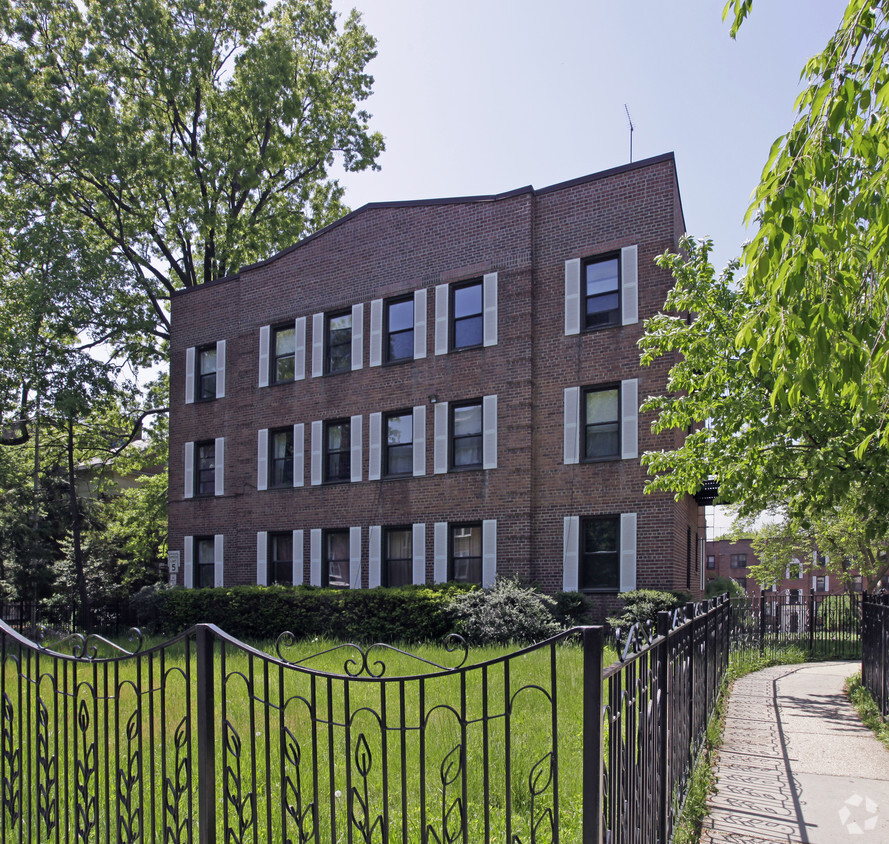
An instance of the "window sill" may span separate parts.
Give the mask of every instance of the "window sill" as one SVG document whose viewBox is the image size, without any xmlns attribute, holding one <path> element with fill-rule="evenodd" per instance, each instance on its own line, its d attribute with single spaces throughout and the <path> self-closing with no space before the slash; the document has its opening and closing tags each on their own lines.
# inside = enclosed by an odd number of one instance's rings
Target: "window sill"
<svg viewBox="0 0 889 844">
<path fill-rule="evenodd" d="M 612 455 L 594 458 L 583 458 L 578 462 L 583 465 L 618 462 L 622 460 L 621 455 L 617 454 L 616 455 Z"/>
<path fill-rule="evenodd" d="M 484 344 L 482 341 L 481 343 L 460 347 L 449 347 L 448 353 L 453 353 L 485 348 Z"/>
</svg>

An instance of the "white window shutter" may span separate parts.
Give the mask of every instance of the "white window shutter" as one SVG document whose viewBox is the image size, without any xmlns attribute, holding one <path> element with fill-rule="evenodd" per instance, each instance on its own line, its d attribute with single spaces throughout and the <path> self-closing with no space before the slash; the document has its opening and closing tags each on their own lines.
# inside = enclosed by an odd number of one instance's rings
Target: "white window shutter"
<svg viewBox="0 0 889 844">
<path fill-rule="evenodd" d="M 563 591 L 577 591 L 579 587 L 579 516 L 565 516 L 563 526 Z"/>
<path fill-rule="evenodd" d="M 293 530 L 292 535 L 293 582 L 294 586 L 302 585 L 304 581 L 304 576 L 303 572 L 304 566 L 304 530 Z"/>
<path fill-rule="evenodd" d="M 306 338 L 307 322 L 305 317 L 300 317 L 295 320 L 294 328 L 295 338 L 294 371 L 294 381 L 305 380 L 306 356 Z"/>
<path fill-rule="evenodd" d="M 434 527 L 433 543 L 434 569 L 434 583 L 443 583 L 447 581 L 448 567 L 448 522 L 435 522 Z"/>
<path fill-rule="evenodd" d="M 226 359 L 226 340 L 221 340 L 216 343 L 217 372 L 216 373 L 216 399 L 225 397 Z"/>
<path fill-rule="evenodd" d="M 316 586 L 321 586 L 321 562 L 322 540 L 322 530 L 313 528 L 310 532 L 310 584 Z"/>
<path fill-rule="evenodd" d="M 214 537 L 214 587 L 219 588 L 224 586 L 224 536 L 217 533 Z"/>
<path fill-rule="evenodd" d="M 268 540 L 268 533 L 260 530 L 257 534 L 257 568 L 256 581 L 257 585 L 268 585 L 267 562 Z"/>
<path fill-rule="evenodd" d="M 621 453 L 622 459 L 634 459 L 638 457 L 638 378 L 622 380 L 620 394 L 621 422 Z"/>
<path fill-rule="evenodd" d="M 362 481 L 363 475 L 363 469 L 362 464 L 363 452 L 362 435 L 363 419 L 362 415 L 355 415 L 350 418 L 350 456 L 351 482 L 358 482 Z"/>
<path fill-rule="evenodd" d="M 493 587 L 496 579 L 497 561 L 497 520 L 482 520 L 482 549 L 483 553 L 482 566 L 482 588 L 489 589 Z"/>
<path fill-rule="evenodd" d="M 498 341 L 498 274 L 496 272 L 483 275 L 483 298 L 484 302 L 483 321 L 483 346 L 495 346 Z"/>
<path fill-rule="evenodd" d="M 412 527 L 412 547 L 413 569 L 413 583 L 417 585 L 423 585 L 426 581 L 426 528 L 425 523 L 415 523 Z"/>
<path fill-rule="evenodd" d="M 215 439 L 214 450 L 214 466 L 215 496 L 224 496 L 224 476 L 225 456 L 224 452 L 225 444 L 225 438 L 220 437 Z"/>
<path fill-rule="evenodd" d="M 825 591 L 829 591 L 829 575 L 825 575 Z"/>
<path fill-rule="evenodd" d="M 257 491 L 263 491 L 267 489 L 268 477 L 268 454 L 269 450 L 268 441 L 268 429 L 260 429 L 258 432 L 257 449 Z"/>
<path fill-rule="evenodd" d="M 435 405 L 434 414 L 434 474 L 446 473 L 448 468 L 448 402 L 440 402 Z"/>
<path fill-rule="evenodd" d="M 446 283 L 435 287 L 435 355 L 447 354 L 449 343 L 449 288 Z"/>
<path fill-rule="evenodd" d="M 313 315 L 312 358 L 312 377 L 319 377 L 323 375 L 324 371 L 324 313 L 317 313 Z"/>
<path fill-rule="evenodd" d="M 311 485 L 318 485 L 322 483 L 323 431 L 323 421 L 316 420 L 312 422 L 311 429 Z"/>
<path fill-rule="evenodd" d="M 421 289 L 414 292 L 414 359 L 424 359 L 427 355 L 427 293 L 426 289 Z"/>
<path fill-rule="evenodd" d="M 305 428 L 304 423 L 298 423 L 293 425 L 293 487 L 304 487 L 305 462 Z"/>
<path fill-rule="evenodd" d="M 580 423 L 580 387 L 570 387 L 564 389 L 564 461 L 566 465 L 579 463 Z"/>
<path fill-rule="evenodd" d="M 363 329 L 364 331 L 363 318 L 364 308 L 363 304 L 357 304 L 352 307 L 352 331 L 351 354 L 351 367 L 352 371 L 360 370 L 363 366 Z"/>
<path fill-rule="evenodd" d="M 195 359 L 196 351 L 195 347 L 188 347 L 186 351 L 185 386 L 185 403 L 189 404 L 194 402 L 195 385 Z"/>
<path fill-rule="evenodd" d="M 491 395 L 483 397 L 483 469 L 497 469 L 497 462 L 498 435 L 497 428 L 497 395 Z"/>
<path fill-rule="evenodd" d="M 193 536 L 185 536 L 183 550 L 183 585 L 187 588 L 193 588 L 193 546 L 194 548 Z"/>
<path fill-rule="evenodd" d="M 413 476 L 418 477 L 425 476 L 426 472 L 426 407 L 423 405 L 413 407 L 413 416 L 412 420 L 413 426 Z"/>
<path fill-rule="evenodd" d="M 564 322 L 566 335 L 579 335 L 581 322 L 581 284 L 580 259 L 572 259 L 565 262 L 565 318 Z"/>
<path fill-rule="evenodd" d="M 361 539 L 362 529 L 360 526 L 350 527 L 350 588 L 354 589 L 358 589 L 362 588 L 361 552 Z"/>
<path fill-rule="evenodd" d="M 186 442 L 184 450 L 184 498 L 188 499 L 193 497 L 194 491 L 194 442 Z"/>
<path fill-rule="evenodd" d="M 383 299 L 376 299 L 371 302 L 370 307 L 370 339 L 369 362 L 370 367 L 380 366 L 382 362 L 383 316 Z"/>
<path fill-rule="evenodd" d="M 376 412 L 369 415 L 369 462 L 368 479 L 372 481 L 381 479 L 382 430 L 382 413 Z"/>
<path fill-rule="evenodd" d="M 632 245 L 621 249 L 621 286 L 620 295 L 621 301 L 622 325 L 634 324 L 638 322 L 638 260 L 637 245 Z"/>
<path fill-rule="evenodd" d="M 619 592 L 633 591 L 636 587 L 636 551 L 637 517 L 635 513 L 625 513 L 620 515 L 620 577 Z"/>
<path fill-rule="evenodd" d="M 369 566 L 368 573 L 368 584 L 369 588 L 375 588 L 381 586 L 381 553 L 382 531 L 381 526 L 369 526 L 368 549 Z"/>
<path fill-rule="evenodd" d="M 813 575 L 812 578 L 812 582 L 811 587 L 814 591 L 817 587 L 817 576 Z"/>
<path fill-rule="evenodd" d="M 267 325 L 260 328 L 259 345 L 259 366 L 258 385 L 260 388 L 269 386 L 269 357 L 270 335 L 270 326 Z"/>
</svg>

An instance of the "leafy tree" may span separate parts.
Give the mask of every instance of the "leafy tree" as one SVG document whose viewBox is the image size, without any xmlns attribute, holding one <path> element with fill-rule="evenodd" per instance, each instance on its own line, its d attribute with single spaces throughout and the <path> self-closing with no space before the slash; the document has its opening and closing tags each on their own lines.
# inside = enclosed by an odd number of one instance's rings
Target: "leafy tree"
<svg viewBox="0 0 889 844">
<path fill-rule="evenodd" d="M 750 371 L 774 373 L 769 398 L 775 407 L 793 410 L 808 401 L 849 418 L 860 437 L 855 446 L 860 457 L 874 438 L 889 448 L 889 428 L 885 423 L 889 401 L 889 215 L 885 199 L 889 188 L 889 7 L 887 0 L 849 0 L 842 21 L 823 51 L 808 62 L 802 73 L 807 85 L 797 101 L 797 117 L 789 132 L 774 143 L 747 218 L 760 224 L 742 256 L 743 282 L 754 305 L 739 328 L 738 345 L 751 348 Z M 732 35 L 736 34 L 752 8 L 752 0 L 730 0 L 723 15 L 733 14 Z"/>
<path fill-rule="evenodd" d="M 105 288 L 108 301 L 130 303 L 131 314 L 151 313 L 154 338 L 164 338 L 169 328 L 167 301 L 175 289 L 212 281 L 289 244 L 344 214 L 341 187 L 327 173 L 336 159 L 349 171 L 372 167 L 383 148 L 382 136 L 368 130 L 369 115 L 357 105 L 371 94 L 372 77 L 364 71 L 376 45 L 354 11 L 339 28 L 329 0 L 282 0 L 266 8 L 262 0 L 140 0 L 134 3 L 117 0 L 0 0 L 0 154 L 4 156 L 7 196 L 26 189 L 39 203 L 64 210 L 70 228 L 83 230 L 99 251 L 111 252 L 129 268 Z M 120 326 L 106 337 L 115 348 L 132 342 L 128 327 Z"/>
</svg>

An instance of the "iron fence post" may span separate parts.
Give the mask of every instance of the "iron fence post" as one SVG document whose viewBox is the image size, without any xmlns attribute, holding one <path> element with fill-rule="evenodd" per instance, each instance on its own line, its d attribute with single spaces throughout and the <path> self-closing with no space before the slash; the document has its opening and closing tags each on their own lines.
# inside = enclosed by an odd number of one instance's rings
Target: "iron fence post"
<svg viewBox="0 0 889 844">
<path fill-rule="evenodd" d="M 603 627 L 597 626 L 583 629 L 583 666 L 584 687 L 583 710 L 583 817 L 582 826 L 583 844 L 601 844 L 602 839 L 603 779 L 604 740 L 602 724 L 603 718 Z"/>
<path fill-rule="evenodd" d="M 814 589 L 810 589 L 809 604 L 809 631 L 809 650 L 810 656 L 814 651 L 815 627 L 816 598 Z"/>
<path fill-rule="evenodd" d="M 759 628 L 759 647 L 761 657 L 764 653 L 765 645 L 765 607 L 766 601 L 764 593 L 761 592 L 760 597 Z"/>
<path fill-rule="evenodd" d="M 659 795 L 658 841 L 662 844 L 666 844 L 668 840 L 668 824 L 670 791 L 668 781 L 668 763 L 669 741 L 668 731 L 669 719 L 668 698 L 669 638 L 671 614 L 665 610 L 657 613 L 657 635 L 664 640 L 659 644 L 657 673 L 660 695 L 658 703 L 659 737 L 659 756 L 658 763 Z"/>
<path fill-rule="evenodd" d="M 216 812 L 215 797 L 216 787 L 215 764 L 214 659 L 214 639 L 211 631 L 204 625 L 199 625 L 196 636 L 197 710 L 196 726 L 198 749 L 197 777 L 198 781 L 198 819 L 199 823 L 198 838 L 199 844 L 212 844 L 216 839 Z"/>
</svg>

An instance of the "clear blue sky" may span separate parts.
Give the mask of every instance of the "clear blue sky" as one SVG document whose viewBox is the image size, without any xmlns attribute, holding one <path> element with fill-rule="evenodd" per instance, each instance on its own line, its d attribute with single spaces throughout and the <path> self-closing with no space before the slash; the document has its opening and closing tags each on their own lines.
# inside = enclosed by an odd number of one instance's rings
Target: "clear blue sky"
<svg viewBox="0 0 889 844">
<path fill-rule="evenodd" d="M 772 142 L 790 126 L 803 63 L 823 47 L 846 6 L 838 0 L 759 0 L 735 42 L 722 19 L 723 0 L 436 0 L 334 0 L 339 12 L 357 8 L 378 42 L 378 57 L 370 64 L 375 93 L 367 104 L 374 128 L 385 134 L 387 146 L 379 172 L 345 175 L 346 202 L 354 209 L 368 202 L 496 193 L 531 184 L 538 188 L 628 162 L 629 136 L 624 103 L 634 119 L 634 159 L 675 152 L 688 233 L 714 238 L 718 265 L 735 255 L 746 236 L 742 220 Z"/>
</svg>

